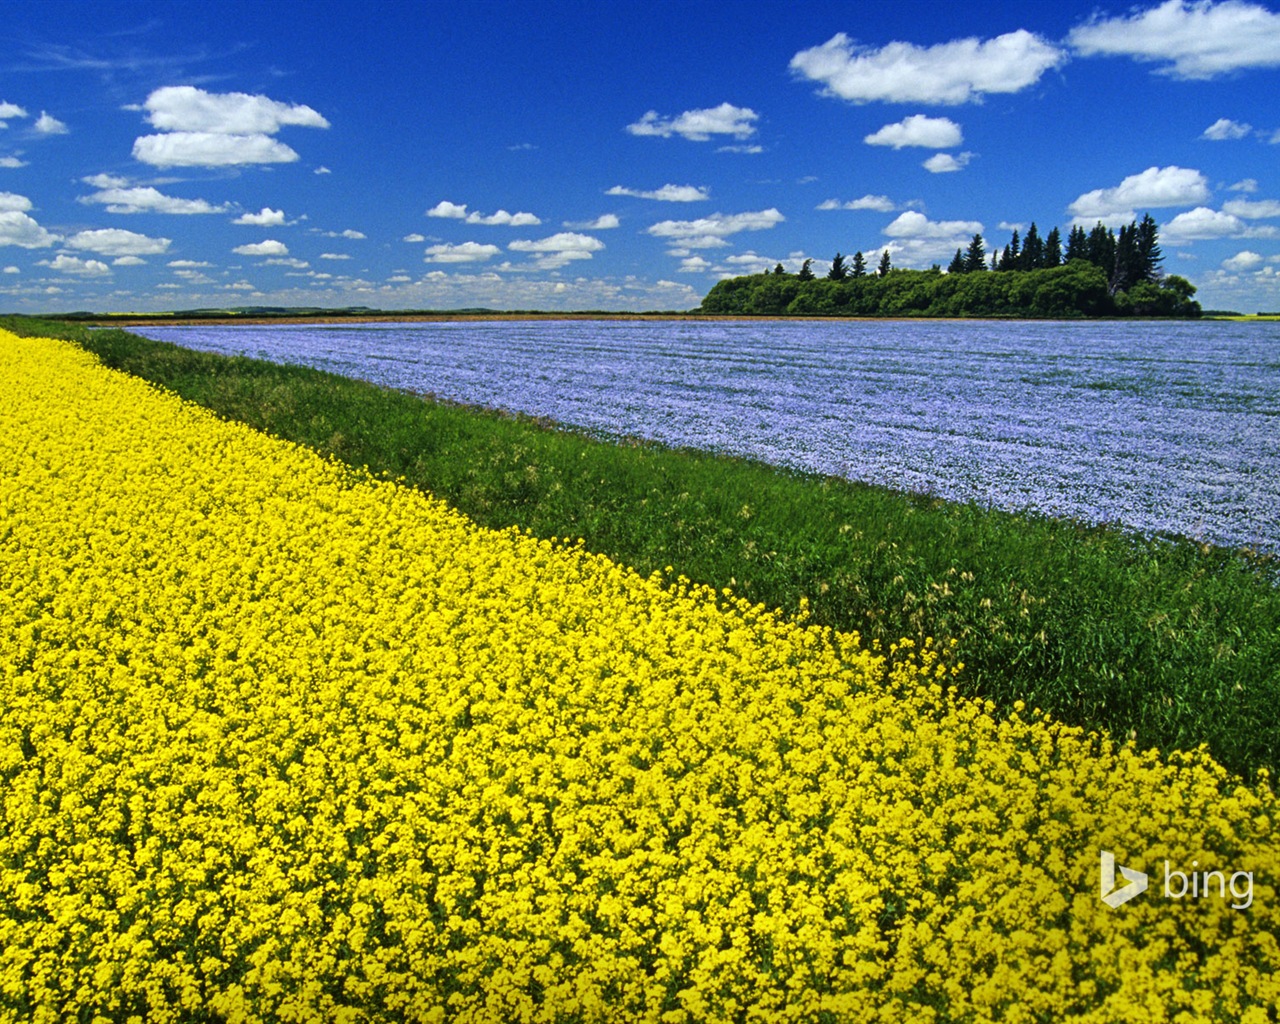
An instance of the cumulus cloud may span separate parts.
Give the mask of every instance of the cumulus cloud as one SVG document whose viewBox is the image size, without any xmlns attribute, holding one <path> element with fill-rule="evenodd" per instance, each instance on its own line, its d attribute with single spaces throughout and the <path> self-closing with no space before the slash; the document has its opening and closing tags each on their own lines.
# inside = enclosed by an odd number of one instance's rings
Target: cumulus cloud
<svg viewBox="0 0 1280 1024">
<path fill-rule="evenodd" d="M 141 136 L 135 140 L 132 156 L 141 162 L 160 167 L 195 166 L 212 167 L 295 162 L 300 156 L 289 146 L 264 134 L 238 135 L 203 132 L 173 132 L 165 134 Z"/>
<path fill-rule="evenodd" d="M 144 104 L 149 124 L 165 133 L 136 138 L 132 153 L 137 160 L 156 166 L 225 166 L 293 162 L 300 158 L 291 147 L 272 138 L 283 126 L 329 127 L 327 120 L 309 106 L 280 103 L 265 96 L 240 93 L 213 94 L 191 86 L 157 88 Z"/>
<path fill-rule="evenodd" d="M 1175 245 L 1180 242 L 1237 236 L 1245 233 L 1245 226 L 1242 220 L 1231 214 L 1215 211 L 1202 206 L 1177 215 L 1160 229 L 1162 240 Z"/>
<path fill-rule="evenodd" d="M 885 125 L 876 132 L 866 135 L 863 141 L 868 145 L 889 146 L 896 150 L 906 147 L 917 147 L 937 149 L 952 148 L 961 144 L 964 139 L 959 125 L 945 117 L 932 118 L 919 113 L 908 117 L 899 122 Z"/>
<path fill-rule="evenodd" d="M 152 255 L 164 253 L 172 243 L 169 238 L 155 238 L 127 230 L 114 228 L 81 231 L 67 238 L 66 244 L 72 248 L 89 251 L 108 256 L 131 256 Z"/>
<path fill-rule="evenodd" d="M 78 197 L 80 202 L 90 204 L 104 204 L 108 212 L 119 214 L 155 213 L 181 215 L 195 215 L 221 213 L 228 209 L 227 205 L 216 206 L 202 199 L 184 199 L 166 195 L 153 187 L 125 187 L 128 182 L 105 175 L 82 179 L 88 183 L 99 186 L 99 191 L 91 195 Z"/>
<path fill-rule="evenodd" d="M 1247 178 L 1228 186 L 1228 190 L 1249 194 L 1257 191 L 1259 186 L 1257 180 L 1252 178 Z"/>
<path fill-rule="evenodd" d="M 1280 217 L 1280 201 L 1274 200 L 1230 200 L 1223 204 L 1222 208 L 1225 213 L 1245 219 L 1264 219 Z"/>
<path fill-rule="evenodd" d="M 670 202 L 690 202 L 708 200 L 709 194 L 706 188 L 687 185 L 666 184 L 657 190 L 638 190 L 618 185 L 612 187 L 605 192 L 606 195 L 624 196 Z"/>
<path fill-rule="evenodd" d="M 646 228 L 647 233 L 654 236 L 671 239 L 673 244 L 692 249 L 717 247 L 727 245 L 724 238 L 742 231 L 769 229 L 786 219 L 775 207 L 763 211 L 734 214 L 714 214 L 708 217 L 691 220 L 665 220 Z"/>
<path fill-rule="evenodd" d="M 542 223 L 536 215 L 526 212 L 511 213 L 502 208 L 490 215 L 485 215 L 476 211 L 468 212 L 466 204 L 458 204 L 448 201 L 440 201 L 436 206 L 426 212 L 427 216 L 441 218 L 462 220 L 469 224 L 491 226 L 536 226 Z"/>
<path fill-rule="evenodd" d="M 40 261 L 40 265 L 48 267 L 56 272 L 87 277 L 97 277 L 110 275 L 110 267 L 101 261 L 92 259 L 85 260 L 71 255 L 61 254 L 51 261 Z"/>
<path fill-rule="evenodd" d="M 851 210 L 867 210 L 879 212 L 891 212 L 898 207 L 888 196 L 867 194 L 857 199 L 844 202 L 834 199 L 829 199 L 818 205 L 817 210 L 834 210 L 838 209 Z"/>
<path fill-rule="evenodd" d="M 823 93 L 857 103 L 880 102 L 917 102 L 950 105 L 978 101 L 986 94 L 1018 92 L 1036 83 L 1046 71 L 1065 61 L 1067 55 L 1033 33 L 1020 30 L 986 40 L 967 38 L 927 47 L 894 41 L 879 49 L 860 46 L 845 33 L 838 33 L 822 45 L 798 52 L 789 63 L 794 74 L 824 84 Z"/>
<path fill-rule="evenodd" d="M 331 253 L 321 253 L 319 258 L 327 260 L 348 260 L 352 258 L 349 254 Z"/>
<path fill-rule="evenodd" d="M 195 132 L 241 135 L 263 134 L 272 135 L 285 126 L 329 128 L 329 122 L 309 106 L 280 103 L 262 95 L 252 95 L 238 92 L 215 94 L 190 86 L 161 87 L 151 93 L 144 104 L 149 124 L 164 131 Z"/>
<path fill-rule="evenodd" d="M 602 230 L 618 228 L 620 224 L 619 218 L 613 214 L 604 214 L 592 221 L 580 222 L 564 222 L 565 227 L 581 230 Z"/>
<path fill-rule="evenodd" d="M 1220 118 L 1202 132 L 1202 138 L 1215 141 L 1234 140 L 1246 137 L 1252 130 L 1252 125 L 1239 123 L 1227 118 Z"/>
<path fill-rule="evenodd" d="M 1248 250 L 1244 250 L 1225 260 L 1221 264 L 1224 269 L 1234 272 L 1246 271 L 1256 269 L 1266 261 L 1262 255 Z"/>
<path fill-rule="evenodd" d="M 283 256 L 288 255 L 288 249 L 285 244 L 277 240 L 268 239 L 258 243 L 247 244 L 235 247 L 232 251 L 236 254 L 250 256 Z"/>
<path fill-rule="evenodd" d="M 1079 221 L 1133 220 L 1137 209 L 1199 204 L 1208 198 L 1209 192 L 1207 181 L 1201 172 L 1176 166 L 1160 167 L 1153 166 L 1140 173 L 1126 177 L 1117 187 L 1096 189 L 1081 195 L 1067 209 Z"/>
<path fill-rule="evenodd" d="M 633 135 L 667 137 L 678 135 L 691 141 L 706 141 L 713 135 L 730 135 L 739 139 L 749 138 L 757 132 L 754 123 L 760 115 L 748 108 L 737 107 L 725 102 L 714 108 L 690 110 L 673 117 L 663 117 L 653 110 L 648 111 L 640 120 L 627 126 L 626 130 Z"/>
<path fill-rule="evenodd" d="M 34 129 L 38 134 L 47 135 L 69 134 L 69 129 L 66 124 L 42 110 L 40 117 L 33 124 Z"/>
<path fill-rule="evenodd" d="M 954 155 L 945 153 L 938 153 L 923 162 L 922 166 L 932 173 L 943 173 L 956 172 L 968 165 L 974 155 L 970 151 Z"/>
<path fill-rule="evenodd" d="M 0 245 L 10 245 L 26 248 L 41 248 L 51 246 L 60 240 L 58 236 L 47 231 L 26 213 L 18 209 L 0 209 Z"/>
<path fill-rule="evenodd" d="M 539 269 L 557 269 L 574 260 L 591 259 L 594 253 L 605 248 L 604 243 L 593 237 L 576 232 L 560 232 L 543 239 L 535 240 L 517 240 L 510 243 L 507 248 L 512 251 L 532 253 L 539 255 L 534 265 Z"/>
<path fill-rule="evenodd" d="M 20 106 L 6 101 L 0 101 L 0 129 L 7 128 L 7 121 L 18 118 L 24 118 L 28 116 L 27 111 Z"/>
<path fill-rule="evenodd" d="M 115 258 L 112 262 L 112 266 L 131 266 L 146 265 L 146 261 L 136 256 L 129 255 Z"/>
<path fill-rule="evenodd" d="M 1072 30 L 1067 39 L 1080 55 L 1129 56 L 1139 61 L 1160 63 L 1159 73 L 1183 79 L 1206 79 L 1238 70 L 1280 66 L 1280 15 L 1260 5 L 1236 0 L 1168 0 L 1156 7 L 1113 18 L 1097 16 Z"/>
<path fill-rule="evenodd" d="M 444 243 L 431 246 L 426 249 L 426 262 L 439 263 L 459 263 L 485 261 L 501 253 L 501 249 L 495 245 L 472 242 L 466 242 L 457 244 Z"/>
<path fill-rule="evenodd" d="M 19 194 L 8 192 L 0 192 L 0 211 L 19 211 L 23 212 L 30 211 L 33 207 L 31 200 L 27 197 Z"/>
<path fill-rule="evenodd" d="M 0 158 L 0 167 L 14 169 L 27 166 L 26 162 L 14 156 L 5 156 Z"/>
<path fill-rule="evenodd" d="M 247 212 L 234 219 L 233 223 L 239 225 L 264 226 L 282 226 L 285 222 L 285 215 L 283 210 L 274 210 L 265 206 L 258 214 Z"/>
<path fill-rule="evenodd" d="M 905 211 L 883 229 L 883 233 L 890 237 L 902 239 L 954 239 L 960 237 L 969 237 L 984 230 L 981 222 L 957 220 L 943 221 L 932 221 L 923 214 L 916 211 Z"/>
<path fill-rule="evenodd" d="M 425 236 L 419 233 L 411 233 L 403 237 L 402 241 L 409 243 L 420 243 L 426 241 Z"/>
</svg>

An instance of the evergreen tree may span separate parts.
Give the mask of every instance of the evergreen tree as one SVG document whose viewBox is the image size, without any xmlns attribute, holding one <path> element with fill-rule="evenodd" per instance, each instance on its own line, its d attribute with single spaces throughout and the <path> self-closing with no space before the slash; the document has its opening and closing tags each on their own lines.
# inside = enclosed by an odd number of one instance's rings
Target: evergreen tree
<svg viewBox="0 0 1280 1024">
<path fill-rule="evenodd" d="M 1045 245 L 1038 233 L 1037 226 L 1033 220 L 1023 241 L 1022 251 L 1019 263 L 1019 269 L 1026 270 L 1032 270 L 1041 269 L 1045 264 Z"/>
<path fill-rule="evenodd" d="M 1142 280 L 1157 282 L 1161 276 L 1160 265 L 1164 260 L 1158 241 L 1158 229 L 1155 221 L 1148 212 L 1137 226 L 1136 235 L 1136 247 L 1139 259 Z"/>
<path fill-rule="evenodd" d="M 779 262 L 776 266 L 773 272 L 774 276 L 785 276 L 786 272 L 782 264 Z"/>
<path fill-rule="evenodd" d="M 1069 262 L 1073 260 L 1088 260 L 1088 243 L 1086 233 L 1081 225 L 1074 225 L 1069 233 L 1067 247 L 1064 256 L 1064 262 Z"/>
<path fill-rule="evenodd" d="M 803 263 L 801 268 L 797 276 L 799 281 L 813 281 L 815 276 L 811 269 L 813 259 L 806 259 Z"/>
<path fill-rule="evenodd" d="M 827 275 L 827 279 L 835 281 L 842 281 L 846 279 L 848 274 L 843 255 L 837 252 L 833 260 L 832 265 Z"/>
<path fill-rule="evenodd" d="M 867 272 L 865 259 L 861 251 L 856 251 L 854 255 L 853 262 L 852 276 L 855 278 L 861 278 L 866 276 Z"/>
<path fill-rule="evenodd" d="M 1137 224 L 1132 222 L 1128 225 L 1121 227 L 1116 245 L 1109 281 L 1109 289 L 1112 295 L 1125 290 L 1145 279 L 1143 268 L 1137 245 Z"/>
<path fill-rule="evenodd" d="M 1063 262 L 1060 231 L 1056 225 L 1045 238 L 1044 247 L 1044 256 L 1043 267 L 1050 268 L 1058 266 Z"/>
<path fill-rule="evenodd" d="M 1088 236 L 1086 246 L 1085 258 L 1102 269 L 1109 281 L 1114 273 L 1115 263 L 1116 239 L 1114 233 L 1099 220 Z"/>
<path fill-rule="evenodd" d="M 967 268 L 964 254 L 962 249 L 958 248 L 948 268 L 948 274 L 962 274 L 967 272 Z"/>
<path fill-rule="evenodd" d="M 882 253 L 878 268 L 878 275 L 882 278 L 887 277 L 892 270 L 890 254 L 887 247 Z"/>
<path fill-rule="evenodd" d="M 1021 251 L 1021 243 L 1018 230 L 1014 228 L 1010 242 L 1004 249 L 1000 260 L 999 271 L 1009 271 L 1020 269 Z"/>
<path fill-rule="evenodd" d="M 984 241 L 980 233 L 975 233 L 969 245 L 964 258 L 965 264 L 965 269 L 967 273 L 986 271 L 986 257 Z"/>
</svg>

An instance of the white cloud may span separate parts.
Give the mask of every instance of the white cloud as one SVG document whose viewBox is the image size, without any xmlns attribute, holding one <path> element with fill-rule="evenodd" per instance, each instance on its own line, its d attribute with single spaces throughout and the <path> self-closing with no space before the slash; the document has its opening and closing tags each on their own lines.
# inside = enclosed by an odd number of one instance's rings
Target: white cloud
<svg viewBox="0 0 1280 1024">
<path fill-rule="evenodd" d="M 524 212 L 511 213 L 502 208 L 490 215 L 484 215 L 476 211 L 468 212 L 466 204 L 458 204 L 448 201 L 442 201 L 426 212 L 427 216 L 440 218 L 464 220 L 467 224 L 490 226 L 536 226 L 542 224 L 541 219 L 532 213 Z"/>
<path fill-rule="evenodd" d="M 1252 270 L 1262 265 L 1266 261 L 1262 255 L 1248 250 L 1244 250 L 1225 260 L 1221 264 L 1224 269 L 1235 272 Z"/>
<path fill-rule="evenodd" d="M 402 241 L 410 243 L 420 243 L 426 240 L 422 234 L 416 233 L 412 233 L 403 237 Z"/>
<path fill-rule="evenodd" d="M 329 260 L 348 260 L 352 258 L 349 254 L 329 253 L 322 253 L 319 258 Z"/>
<path fill-rule="evenodd" d="M 1230 200 L 1223 204 L 1222 208 L 1225 213 L 1246 219 L 1264 219 L 1280 217 L 1280 201 L 1274 200 Z"/>
<path fill-rule="evenodd" d="M 202 199 L 184 199 L 165 195 L 153 187 L 126 187 L 113 186 L 101 188 L 94 195 L 78 197 L 80 202 L 105 205 L 108 212 L 119 214 L 155 213 L 181 215 L 211 214 L 225 212 L 226 206 L 215 206 Z M 106 176 L 95 176 L 114 180 Z M 94 180 L 84 179 L 92 184 Z"/>
<path fill-rule="evenodd" d="M 11 265 L 3 267 L 3 273 L 8 274 L 20 274 L 21 270 L 16 266 Z"/>
<path fill-rule="evenodd" d="M 325 166 L 320 166 L 315 169 L 313 173 L 317 175 L 327 175 L 332 173 L 330 169 Z"/>
<path fill-rule="evenodd" d="M 725 152 L 745 154 L 759 154 L 764 152 L 764 147 L 758 144 L 747 144 L 743 145 L 727 145 L 718 147 L 715 152 Z"/>
<path fill-rule="evenodd" d="M 51 261 L 40 261 L 40 265 L 48 267 L 56 272 L 88 277 L 97 277 L 110 275 L 110 268 L 103 262 L 92 259 L 86 260 L 66 254 L 61 254 Z"/>
<path fill-rule="evenodd" d="M 30 211 L 33 207 L 31 200 L 27 197 L 19 194 L 8 192 L 0 192 L 0 211 L 19 211 L 23 212 Z"/>
<path fill-rule="evenodd" d="M 1206 79 L 1241 69 L 1280 66 L 1280 14 L 1244 0 L 1168 0 L 1156 7 L 1115 18 L 1095 17 L 1070 31 L 1068 39 L 1080 55 L 1129 56 L 1139 61 L 1160 62 L 1159 73 L 1186 79 Z"/>
<path fill-rule="evenodd" d="M 964 139 L 959 125 L 947 118 L 931 118 L 919 113 L 908 117 L 899 122 L 885 125 L 876 132 L 866 135 L 863 140 L 867 145 L 890 146 L 895 150 L 907 147 L 917 147 L 937 149 L 946 149 L 960 145 Z"/>
<path fill-rule="evenodd" d="M 82 231 L 68 238 L 66 244 L 72 248 L 89 251 L 108 256 L 135 256 L 160 254 L 166 252 L 171 244 L 171 238 L 154 238 L 138 233 L 122 229 L 109 228 Z"/>
<path fill-rule="evenodd" d="M 69 129 L 66 124 L 42 110 L 40 116 L 32 126 L 37 133 L 45 135 L 69 134 Z"/>
<path fill-rule="evenodd" d="M 888 196 L 867 194 L 855 200 L 843 202 L 835 199 L 829 199 L 818 205 L 817 210 L 833 210 L 837 209 L 854 210 L 867 210 L 879 212 L 890 212 L 898 207 Z"/>
<path fill-rule="evenodd" d="M 1246 225 L 1239 218 L 1230 214 L 1211 210 L 1203 206 L 1177 215 L 1160 229 L 1161 239 L 1172 244 L 1187 241 L 1229 237 L 1244 234 Z"/>
<path fill-rule="evenodd" d="M 687 185 L 666 184 L 659 189 L 647 191 L 633 189 L 619 185 L 614 186 L 605 191 L 605 195 L 626 196 L 652 200 L 672 202 L 691 202 L 707 200 L 710 194 L 706 188 Z"/>
<path fill-rule="evenodd" d="M 535 261 L 535 266 L 539 269 L 557 269 L 574 260 L 591 259 L 594 253 L 605 248 L 604 243 L 590 236 L 573 232 L 560 232 L 543 239 L 535 240 L 517 240 L 509 243 L 508 250 L 538 254 L 540 258 Z"/>
<path fill-rule="evenodd" d="M 277 240 L 268 239 L 258 243 L 247 244 L 235 247 L 232 251 L 236 254 L 250 256 L 283 256 L 288 255 L 288 249 L 285 244 Z"/>
<path fill-rule="evenodd" d="M 1202 138 L 1217 141 L 1234 140 L 1246 137 L 1252 130 L 1252 125 L 1236 122 L 1227 118 L 1220 118 L 1202 132 Z"/>
<path fill-rule="evenodd" d="M 613 214 L 604 214 L 592 221 L 582 222 L 564 222 L 565 227 L 581 230 L 602 230 L 618 228 L 620 224 L 619 218 Z"/>
<path fill-rule="evenodd" d="M 426 248 L 426 262 L 441 263 L 454 263 L 483 261 L 500 254 L 501 249 L 495 245 L 472 242 L 466 242 L 458 244 L 438 244 Z"/>
<path fill-rule="evenodd" d="M 677 134 L 691 141 L 707 141 L 712 134 L 729 135 L 739 139 L 746 139 L 756 133 L 754 123 L 760 115 L 748 108 L 737 107 L 725 102 L 714 108 L 690 110 L 674 117 L 663 117 L 653 110 L 648 111 L 639 121 L 627 126 L 626 130 L 633 135 L 667 137 Z"/>
<path fill-rule="evenodd" d="M 894 41 L 879 49 L 860 46 L 844 33 L 839 33 L 822 45 L 798 52 L 789 63 L 793 73 L 824 84 L 824 94 L 855 102 L 917 102 L 952 105 L 980 100 L 984 94 L 1017 92 L 1036 83 L 1045 72 L 1063 62 L 1067 55 L 1033 33 L 1021 29 L 986 41 L 968 38 L 926 47 Z"/>
<path fill-rule="evenodd" d="M 167 266 L 177 268 L 206 268 L 213 265 L 206 261 L 178 260 L 173 260 L 168 262 Z"/>
<path fill-rule="evenodd" d="M 191 86 L 171 86 L 157 89 L 149 95 L 144 105 L 149 124 L 164 131 L 237 135 L 275 134 L 284 126 L 329 127 L 329 122 L 309 106 L 280 103 L 265 96 L 240 93 L 213 94 Z"/>
<path fill-rule="evenodd" d="M 112 262 L 112 266 L 129 266 L 146 265 L 146 261 L 137 256 L 128 255 L 115 258 Z"/>
<path fill-rule="evenodd" d="M 285 222 L 285 215 L 283 210 L 274 210 L 265 206 L 259 213 L 245 213 L 235 219 L 233 223 L 239 225 L 264 226 L 282 226 Z"/>
<path fill-rule="evenodd" d="M 330 123 L 310 107 L 281 103 L 264 96 L 239 93 L 213 94 L 191 86 L 157 88 L 144 103 L 148 121 L 166 134 L 142 136 L 135 140 L 132 156 L 139 161 L 161 167 L 188 166 L 212 167 L 294 162 L 300 158 L 292 148 L 270 137 L 287 125 L 327 128 Z"/>
<path fill-rule="evenodd" d="M 264 134 L 237 135 L 208 132 L 173 132 L 168 134 L 142 136 L 135 140 L 132 156 L 141 162 L 160 167 L 191 166 L 213 167 L 252 164 L 285 163 L 297 161 L 300 157 L 292 148 Z"/>
<path fill-rule="evenodd" d="M 12 245 L 24 248 L 41 248 L 50 246 L 59 241 L 59 236 L 53 234 L 42 227 L 26 213 L 19 210 L 0 210 L 0 245 Z"/>
<path fill-rule="evenodd" d="M 1240 192 L 1248 194 L 1256 192 L 1259 186 L 1256 179 L 1247 178 L 1228 186 L 1228 190 Z"/>
<path fill-rule="evenodd" d="M 532 213 L 524 212 L 510 213 L 503 208 L 490 215 L 482 215 L 477 212 L 468 213 L 465 223 L 494 226 L 536 226 L 542 224 L 541 219 Z"/>
<path fill-rule="evenodd" d="M 974 155 L 970 152 L 964 152 L 959 154 L 938 153 L 929 158 L 922 163 L 923 167 L 932 173 L 941 173 L 956 172 L 968 165 Z"/>
<path fill-rule="evenodd" d="M 1209 190 L 1205 176 L 1199 171 L 1173 166 L 1161 168 L 1153 166 L 1138 174 L 1126 177 L 1118 187 L 1093 190 L 1081 195 L 1067 209 L 1079 221 L 1117 219 L 1132 220 L 1137 209 L 1199 204 L 1208 198 Z"/>
<path fill-rule="evenodd" d="M 685 273 L 700 273 L 711 269 L 712 265 L 709 261 L 702 257 L 694 255 L 682 259 L 678 272 Z"/>
<path fill-rule="evenodd" d="M 961 237 L 969 237 L 984 230 L 982 223 L 977 221 L 931 221 L 925 215 L 915 211 L 905 211 L 883 229 L 883 233 L 893 238 L 908 239 L 953 239 Z"/>
<path fill-rule="evenodd" d="M 14 169 L 27 166 L 27 163 L 14 156 L 5 156 L 0 158 L 0 167 Z"/>
<path fill-rule="evenodd" d="M 718 213 L 708 217 L 685 221 L 671 220 L 662 221 L 646 229 L 647 234 L 671 239 L 672 243 L 689 249 L 717 247 L 727 245 L 725 238 L 740 231 L 769 229 L 784 221 L 785 217 L 774 207 L 763 211 L 727 215 Z"/>
<path fill-rule="evenodd" d="M 18 118 L 24 118 L 28 116 L 27 112 L 24 108 L 6 101 L 0 101 L 0 128 L 7 127 L 6 121 Z"/>
<path fill-rule="evenodd" d="M 464 219 L 466 215 L 467 204 L 458 204 L 442 200 L 432 208 L 426 211 L 426 216 L 438 218 L 459 219 Z"/>
</svg>

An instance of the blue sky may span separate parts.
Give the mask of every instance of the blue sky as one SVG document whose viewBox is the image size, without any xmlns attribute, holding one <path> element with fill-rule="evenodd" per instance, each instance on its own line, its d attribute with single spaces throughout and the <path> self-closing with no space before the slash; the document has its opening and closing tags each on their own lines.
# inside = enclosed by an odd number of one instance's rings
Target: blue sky
<svg viewBox="0 0 1280 1024">
<path fill-rule="evenodd" d="M 98 2 L 0 0 L 6 35 L 0 70 L 0 311 L 143 310 L 266 304 L 394 308 L 691 309 L 720 277 L 814 259 L 821 270 L 838 250 L 913 268 L 942 264 L 977 231 L 999 248 L 1016 228 L 1125 223 L 1149 211 L 1160 224 L 1166 271 L 1190 278 L 1207 308 L 1280 310 L 1280 6 L 1248 0 L 1177 0 L 1140 4 L 897 1 L 883 4 L 661 3 Z"/>
</svg>

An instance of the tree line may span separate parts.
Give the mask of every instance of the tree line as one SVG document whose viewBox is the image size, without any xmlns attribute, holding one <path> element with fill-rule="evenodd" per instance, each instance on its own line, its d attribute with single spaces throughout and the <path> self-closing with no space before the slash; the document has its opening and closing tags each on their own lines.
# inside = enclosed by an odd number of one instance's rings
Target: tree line
<svg viewBox="0 0 1280 1024">
<path fill-rule="evenodd" d="M 926 271 L 893 269 L 888 249 L 883 251 L 876 272 L 870 272 L 860 250 L 850 259 L 837 252 L 826 275 L 820 279 L 812 270 L 813 260 L 806 260 L 797 274 L 788 274 L 780 263 L 770 272 L 719 281 L 702 301 L 701 311 L 709 313 L 761 315 L 1098 317 L 1103 316 L 1199 316 L 1201 306 L 1192 299 L 1196 288 L 1182 277 L 1162 274 L 1157 222 L 1148 214 L 1115 231 L 1099 222 L 1089 233 L 1079 224 L 1071 229 L 1064 247 L 1058 227 L 1041 237 L 1034 221 L 1023 236 L 1015 229 L 1004 248 L 989 253 L 981 233 L 975 234 L 966 249 L 958 249 L 945 274 L 938 265 Z"/>
</svg>

